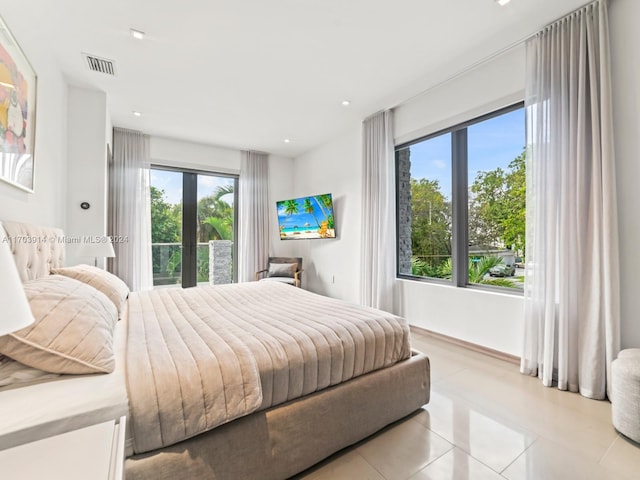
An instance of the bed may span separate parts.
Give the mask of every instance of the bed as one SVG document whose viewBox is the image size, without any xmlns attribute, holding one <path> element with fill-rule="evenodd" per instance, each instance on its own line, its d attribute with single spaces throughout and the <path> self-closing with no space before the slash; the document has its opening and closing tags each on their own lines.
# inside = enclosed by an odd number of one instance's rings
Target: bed
<svg viewBox="0 0 640 480">
<path fill-rule="evenodd" d="M 46 428 L 50 435 L 86 422 L 87 411 L 102 417 L 128 415 L 128 456 L 125 466 L 127 480 L 200 479 L 286 479 L 422 407 L 429 399 L 430 382 L 428 357 L 409 348 L 407 322 L 386 313 L 324 297 L 302 290 L 268 282 L 252 282 L 244 284 L 132 293 L 123 308 L 114 332 L 115 368 L 108 375 L 68 375 L 0 393 L 0 404 L 19 409 L 21 397 L 45 396 L 64 397 L 64 391 L 72 392 L 76 401 L 71 409 L 53 403 L 24 415 L 15 415 L 9 426 L 0 423 L 0 449 L 27 440 L 38 429 Z M 40 243 L 11 243 L 23 282 L 44 277 L 64 262 L 60 241 Z M 4 222 L 9 238 L 26 235 L 36 238 L 61 238 L 62 231 Z M 81 405 L 82 392 L 91 390 L 86 405 Z"/>
</svg>

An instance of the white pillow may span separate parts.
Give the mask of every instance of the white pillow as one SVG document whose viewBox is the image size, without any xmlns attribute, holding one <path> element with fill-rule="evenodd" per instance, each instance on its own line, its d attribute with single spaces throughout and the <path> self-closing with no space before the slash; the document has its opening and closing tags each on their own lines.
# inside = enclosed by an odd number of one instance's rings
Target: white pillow
<svg viewBox="0 0 640 480">
<path fill-rule="evenodd" d="M 293 278 L 295 273 L 297 269 L 297 263 L 269 263 L 268 277 L 289 277 Z"/>
<path fill-rule="evenodd" d="M 24 287 L 35 321 L 31 326 L 0 337 L 0 353 L 21 363 L 47 372 L 67 374 L 110 373 L 115 369 L 115 356 L 113 348 L 113 338 L 118 315 L 115 305 L 103 293 L 79 281 L 64 276 L 53 275 L 24 283 Z"/>
<path fill-rule="evenodd" d="M 103 269 L 89 265 L 81 264 L 75 266 L 51 269 L 51 273 L 65 276 L 74 279 L 91 286 L 105 294 L 115 305 L 120 316 L 124 308 L 125 303 L 130 291 L 127 285 L 118 277 Z"/>
</svg>

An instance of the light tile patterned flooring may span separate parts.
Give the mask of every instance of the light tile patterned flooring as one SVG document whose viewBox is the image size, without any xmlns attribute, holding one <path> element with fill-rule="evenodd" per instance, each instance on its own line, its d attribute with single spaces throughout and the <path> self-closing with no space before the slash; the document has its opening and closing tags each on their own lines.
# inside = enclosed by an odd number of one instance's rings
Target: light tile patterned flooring
<svg viewBox="0 0 640 480">
<path fill-rule="evenodd" d="M 337 454 L 295 478 L 295 480 L 508 480 L 597 480 L 640 479 L 640 447 L 616 433 L 611 423 L 611 407 L 609 402 L 589 400 L 579 395 L 544 387 L 538 379 L 521 375 L 516 365 L 459 347 L 420 333 L 412 333 L 412 346 L 429 356 L 431 364 L 431 401 L 416 414 L 394 424 L 366 440 Z"/>
</svg>

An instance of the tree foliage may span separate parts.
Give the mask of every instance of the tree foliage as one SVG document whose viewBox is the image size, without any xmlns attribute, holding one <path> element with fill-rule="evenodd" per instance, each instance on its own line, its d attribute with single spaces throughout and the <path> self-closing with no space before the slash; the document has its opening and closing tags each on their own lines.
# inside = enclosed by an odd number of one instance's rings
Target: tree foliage
<svg viewBox="0 0 640 480">
<path fill-rule="evenodd" d="M 211 240 L 233 240 L 233 206 L 228 203 L 223 197 L 234 194 L 234 189 L 233 185 L 218 186 L 213 194 L 202 198 L 198 203 L 198 241 L 202 243 Z"/>
<path fill-rule="evenodd" d="M 182 208 L 176 209 L 176 205 L 168 203 L 165 199 L 165 191 L 152 186 L 150 187 L 151 207 L 152 237 L 152 243 L 168 243 L 179 242 L 181 237 L 181 223 Z"/>
<path fill-rule="evenodd" d="M 493 170 L 478 172 L 469 190 L 469 244 L 512 249 L 516 255 L 525 257 L 526 202 L 526 166 L 524 152 L 509 163 L 506 170 L 499 167 Z M 438 278 L 451 278 L 452 267 L 451 260 L 451 249 L 452 225 L 450 201 L 443 195 L 437 180 L 411 178 L 412 215 L 411 220 L 412 274 Z M 507 279 L 492 279 L 486 278 L 490 268 L 502 262 L 502 257 L 485 256 L 469 260 L 469 282 L 510 287 L 515 287 L 514 283 Z"/>
<path fill-rule="evenodd" d="M 450 203 L 441 192 L 439 181 L 424 179 L 411 179 L 412 218 L 411 231 L 412 253 L 435 269 L 451 254 L 451 214 Z"/>
<path fill-rule="evenodd" d="M 175 283 L 179 282 L 181 270 L 182 253 L 180 245 L 182 236 L 182 203 L 172 204 L 167 201 L 164 190 L 150 186 L 152 231 L 152 244 L 171 243 L 178 245 L 156 246 L 152 249 L 153 272 L 155 277 L 162 278 L 161 283 Z M 199 200 L 197 212 L 198 230 L 198 243 L 205 243 L 211 240 L 233 240 L 234 207 L 223 197 L 234 194 L 234 185 L 219 186 L 214 193 Z M 197 261 L 198 281 L 207 281 L 209 271 L 208 248 L 202 247 L 198 249 Z"/>
<path fill-rule="evenodd" d="M 479 172 L 470 188 L 469 225 L 469 243 L 476 245 L 486 245 L 503 246 L 511 249 L 521 256 L 525 256 L 526 202 L 526 166 L 524 152 L 510 163 L 506 171 L 500 168 L 486 172 Z"/>
</svg>

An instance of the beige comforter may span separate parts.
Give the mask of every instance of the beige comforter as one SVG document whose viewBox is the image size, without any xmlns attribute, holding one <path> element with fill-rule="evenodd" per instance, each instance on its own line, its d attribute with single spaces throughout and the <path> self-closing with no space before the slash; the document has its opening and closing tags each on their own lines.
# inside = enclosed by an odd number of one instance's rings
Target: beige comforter
<svg viewBox="0 0 640 480">
<path fill-rule="evenodd" d="M 135 453 L 142 453 L 175 443 L 257 410 L 267 408 L 393 364 L 410 356 L 408 325 L 402 319 L 383 312 L 316 295 L 298 288 L 272 282 L 252 282 L 241 284 L 185 289 L 165 289 L 130 294 L 127 372 Z"/>
</svg>

